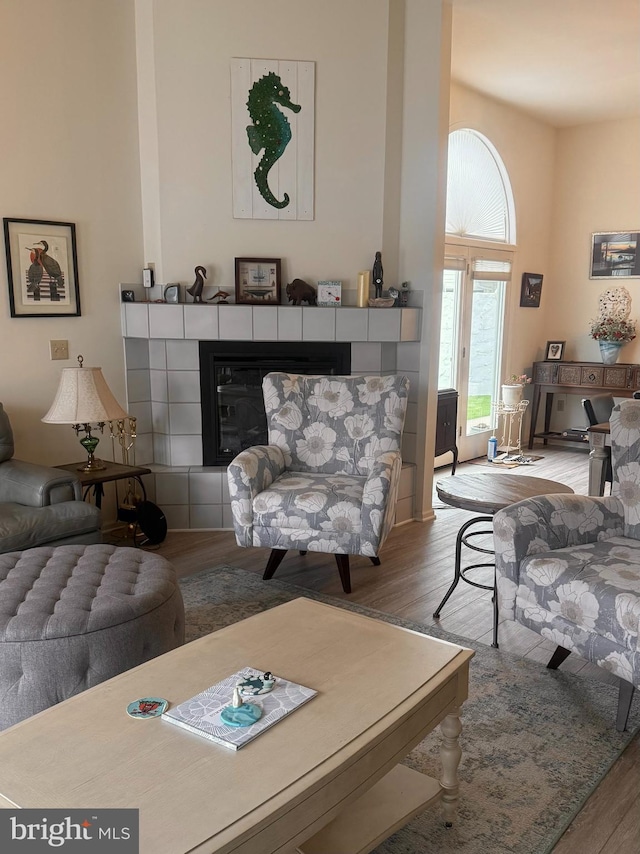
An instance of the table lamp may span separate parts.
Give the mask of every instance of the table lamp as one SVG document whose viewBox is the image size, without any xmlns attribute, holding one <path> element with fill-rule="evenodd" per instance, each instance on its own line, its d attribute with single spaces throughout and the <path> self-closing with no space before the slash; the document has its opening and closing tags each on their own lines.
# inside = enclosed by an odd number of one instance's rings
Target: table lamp
<svg viewBox="0 0 640 854">
<path fill-rule="evenodd" d="M 100 439 L 92 435 L 93 424 L 103 432 L 105 423 L 128 418 L 128 414 L 121 407 L 113 395 L 106 382 L 99 367 L 83 367 L 83 356 L 78 356 L 79 368 L 63 368 L 55 399 L 49 411 L 41 420 L 46 423 L 63 424 L 71 424 L 78 436 L 83 430 L 85 434 L 80 443 L 89 455 L 86 464 L 79 466 L 77 471 L 88 472 L 103 470 L 107 467 L 93 456 Z"/>
</svg>

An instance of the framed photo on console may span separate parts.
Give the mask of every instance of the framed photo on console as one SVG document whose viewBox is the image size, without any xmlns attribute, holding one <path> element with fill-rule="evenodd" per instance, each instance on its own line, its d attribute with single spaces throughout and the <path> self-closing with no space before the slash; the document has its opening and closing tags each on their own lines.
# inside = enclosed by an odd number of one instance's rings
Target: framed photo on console
<svg viewBox="0 0 640 854">
<path fill-rule="evenodd" d="M 281 259 L 267 258 L 235 258 L 235 300 L 237 304 L 278 305 L 280 301 L 281 285 Z"/>
<path fill-rule="evenodd" d="M 548 341 L 546 345 L 545 357 L 545 361 L 554 360 L 558 360 L 559 361 L 563 359 L 565 345 L 566 341 Z"/>
<path fill-rule="evenodd" d="M 56 317 L 81 315 L 80 302 L 75 227 L 74 223 L 3 218 L 11 317 Z"/>
</svg>

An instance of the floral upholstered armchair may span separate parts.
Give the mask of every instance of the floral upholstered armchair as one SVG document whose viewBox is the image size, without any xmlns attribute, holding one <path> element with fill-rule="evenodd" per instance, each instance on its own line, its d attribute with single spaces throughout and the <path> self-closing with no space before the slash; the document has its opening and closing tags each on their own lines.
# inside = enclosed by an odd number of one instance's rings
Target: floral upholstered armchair
<svg viewBox="0 0 640 854">
<path fill-rule="evenodd" d="M 530 628 L 558 646 L 547 667 L 554 669 L 572 652 L 621 677 L 616 728 L 625 729 L 635 687 L 640 687 L 640 649 L 638 640 L 640 619 L 640 400 L 628 400 L 614 407 L 610 417 L 613 483 L 611 496 L 602 498 L 562 494 L 543 496 L 519 502 L 497 513 L 494 518 L 494 538 L 496 554 L 497 587 L 501 614 Z"/>
<path fill-rule="evenodd" d="M 405 376 L 315 376 L 269 373 L 262 382 L 270 445 L 252 447 L 241 452 L 228 467 L 228 479 L 237 544 L 246 547 L 268 547 L 272 549 L 263 578 L 271 578 L 288 549 L 334 553 L 345 593 L 350 593 L 349 554 L 366 556 L 379 566 L 379 551 L 394 522 L 395 504 L 402 465 L 400 444 L 406 409 L 409 382 Z"/>
</svg>

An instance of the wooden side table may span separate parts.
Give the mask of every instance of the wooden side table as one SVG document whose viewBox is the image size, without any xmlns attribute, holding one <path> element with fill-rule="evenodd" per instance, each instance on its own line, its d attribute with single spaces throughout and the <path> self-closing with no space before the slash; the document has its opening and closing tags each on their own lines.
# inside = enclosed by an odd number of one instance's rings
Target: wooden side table
<svg viewBox="0 0 640 854">
<path fill-rule="evenodd" d="M 101 508 L 102 500 L 104 493 L 104 483 L 119 480 L 134 479 L 140 486 L 146 501 L 146 489 L 140 477 L 151 473 L 151 469 L 140 466 L 133 466 L 102 460 L 106 468 L 98 471 L 86 472 L 81 470 L 85 462 L 78 462 L 55 467 L 71 473 L 77 477 L 84 489 L 83 497 L 86 498 L 92 486 L 96 507 Z"/>
</svg>

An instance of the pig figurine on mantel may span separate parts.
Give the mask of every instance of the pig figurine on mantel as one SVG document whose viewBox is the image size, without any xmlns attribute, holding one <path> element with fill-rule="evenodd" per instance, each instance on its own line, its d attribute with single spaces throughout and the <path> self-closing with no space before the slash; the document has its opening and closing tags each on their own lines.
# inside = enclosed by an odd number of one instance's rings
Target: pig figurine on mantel
<svg viewBox="0 0 640 854">
<path fill-rule="evenodd" d="M 289 301 L 296 305 L 300 305 L 304 301 L 311 305 L 316 305 L 316 289 L 302 279 L 296 278 L 290 283 L 286 285 L 286 291 Z"/>
</svg>

